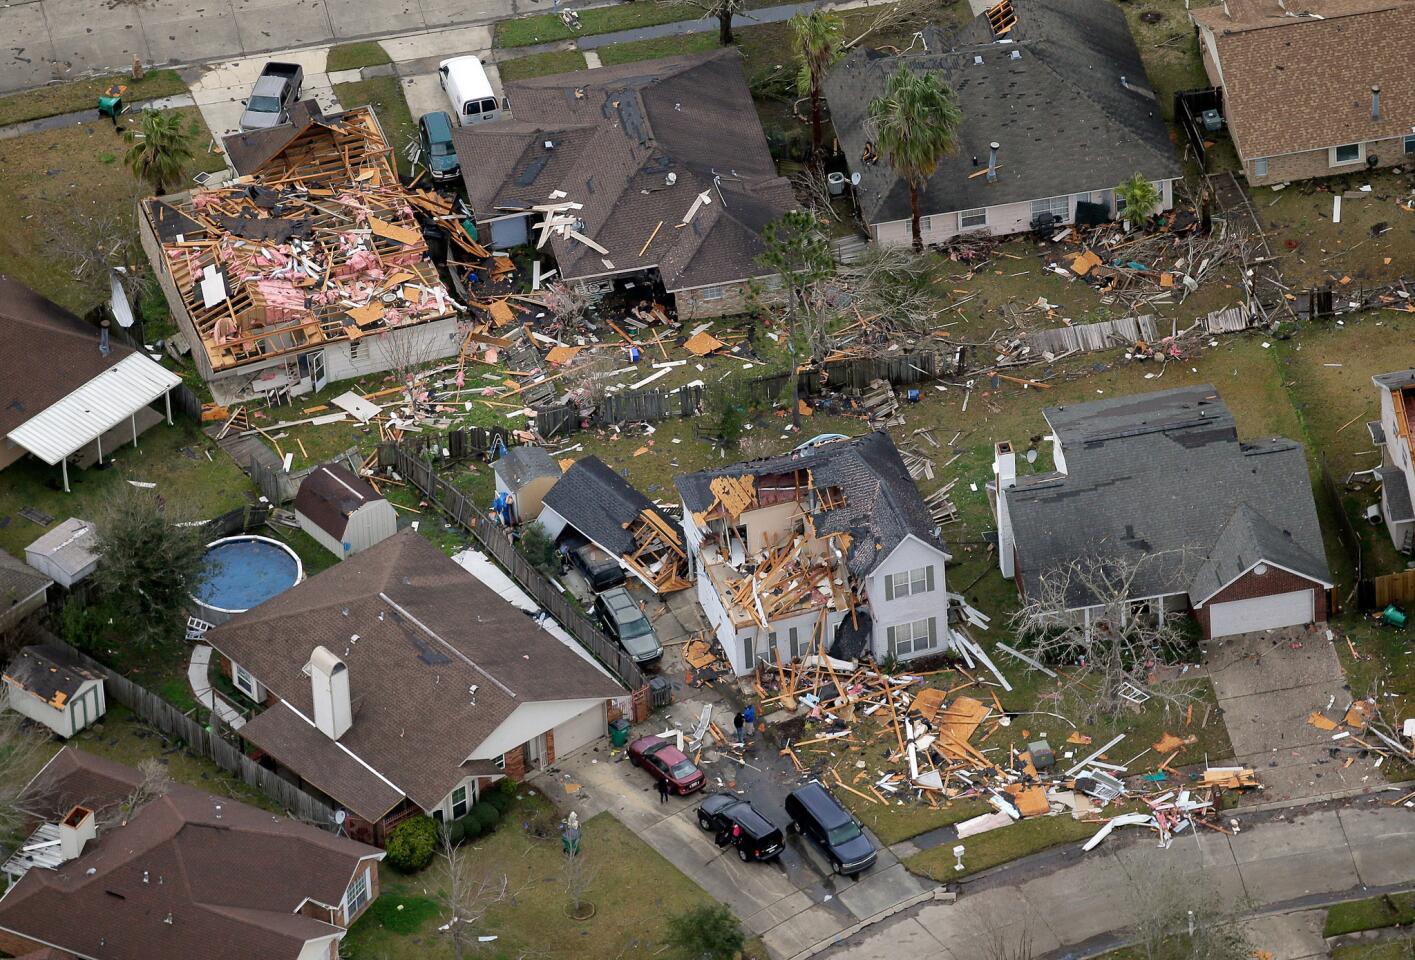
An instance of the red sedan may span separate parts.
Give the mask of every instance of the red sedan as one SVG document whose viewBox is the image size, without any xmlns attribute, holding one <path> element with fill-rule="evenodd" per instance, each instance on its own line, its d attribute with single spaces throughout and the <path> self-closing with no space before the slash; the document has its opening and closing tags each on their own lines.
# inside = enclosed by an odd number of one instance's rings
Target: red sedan
<svg viewBox="0 0 1415 960">
<path fill-rule="evenodd" d="M 656 780 L 667 782 L 671 792 L 685 796 L 702 788 L 705 783 L 705 774 L 671 742 L 657 736 L 650 735 L 636 739 L 628 745 L 628 758 L 633 765 L 645 767 Z"/>
</svg>

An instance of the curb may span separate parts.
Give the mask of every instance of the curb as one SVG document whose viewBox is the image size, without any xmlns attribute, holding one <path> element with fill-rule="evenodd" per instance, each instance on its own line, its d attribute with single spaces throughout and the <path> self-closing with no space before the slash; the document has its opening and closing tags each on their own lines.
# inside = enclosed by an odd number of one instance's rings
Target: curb
<svg viewBox="0 0 1415 960">
<path fill-rule="evenodd" d="M 957 893 L 945 890 L 942 885 L 900 901 L 821 940 L 787 958 L 787 960 L 806 960 L 856 934 L 870 926 L 926 901 L 939 901 L 950 904 L 956 901 Z"/>
</svg>

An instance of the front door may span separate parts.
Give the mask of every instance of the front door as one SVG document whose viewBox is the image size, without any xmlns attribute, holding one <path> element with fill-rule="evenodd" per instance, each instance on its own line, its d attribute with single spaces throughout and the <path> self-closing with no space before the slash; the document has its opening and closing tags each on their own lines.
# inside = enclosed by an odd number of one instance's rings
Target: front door
<svg viewBox="0 0 1415 960">
<path fill-rule="evenodd" d="M 532 769 L 541 769 L 545 764 L 546 746 L 544 733 L 528 742 L 526 746 L 527 760 L 528 767 Z"/>
<path fill-rule="evenodd" d="M 316 392 L 321 389 L 327 384 L 327 375 L 324 351 L 320 350 L 299 355 L 298 360 L 299 373 L 301 381 L 307 381 L 312 385 L 311 389 Z"/>
</svg>

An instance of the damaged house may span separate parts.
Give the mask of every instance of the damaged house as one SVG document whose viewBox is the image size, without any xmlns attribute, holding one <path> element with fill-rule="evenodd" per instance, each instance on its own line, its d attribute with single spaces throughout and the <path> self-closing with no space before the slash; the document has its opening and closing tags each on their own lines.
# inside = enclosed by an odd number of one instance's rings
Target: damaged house
<svg viewBox="0 0 1415 960">
<path fill-rule="evenodd" d="M 627 694 L 585 651 L 552 635 L 409 528 L 363 551 L 204 634 L 236 687 L 266 707 L 238 731 L 265 763 L 348 813 L 343 827 L 350 836 L 381 844 L 392 826 L 420 812 L 445 821 L 465 816 L 483 788 L 503 777 L 517 778 L 597 739 L 606 732 L 609 702 Z"/>
<path fill-rule="evenodd" d="M 1381 418 L 1367 424 L 1372 439 L 1382 451 L 1382 463 L 1376 472 L 1381 484 L 1381 515 L 1396 548 L 1407 555 L 1415 551 L 1415 483 L 1415 368 L 1374 376 L 1373 382 L 1380 392 Z"/>
<path fill-rule="evenodd" d="M 908 186 L 874 144 L 868 116 L 870 102 L 884 92 L 887 77 L 904 64 L 912 71 L 935 73 L 955 90 L 962 115 L 957 151 L 942 158 L 919 195 L 923 243 L 940 244 L 962 234 L 1002 236 L 1077 222 L 1104 222 L 1120 212 L 1113 188 L 1139 171 L 1161 191 L 1161 211 L 1173 206 L 1173 183 L 1183 175 L 1168 130 L 1121 8 L 1106 0 L 1003 0 L 950 36 L 930 28 L 903 54 L 857 47 L 831 70 L 824 85 L 832 120 L 851 173 L 859 177 L 855 192 L 861 216 L 872 239 L 887 246 L 911 243 L 911 215 Z"/>
<path fill-rule="evenodd" d="M 675 480 L 683 502 L 685 534 L 700 602 L 735 673 L 742 676 L 762 662 L 773 665 L 827 649 L 838 657 L 906 660 L 942 651 L 949 641 L 945 564 L 949 558 L 899 452 L 886 432 L 879 431 L 856 438 L 806 445 L 793 453 L 690 474 Z"/>
<path fill-rule="evenodd" d="M 1046 409 L 1055 470 L 1018 477 L 1015 453 L 1008 442 L 997 443 L 992 496 L 999 529 L 999 563 L 1004 577 L 1014 578 L 1023 596 L 1039 597 L 1048 584 L 1064 589 L 1066 608 L 1089 618 L 1102 604 L 1084 578 L 1070 575 L 1075 560 L 1094 558 L 1134 572 L 1130 595 L 1135 613 L 1189 611 L 1209 638 L 1325 621 L 1332 584 L 1302 445 L 1282 438 L 1240 442 L 1233 416 L 1212 385 L 1194 386 Z"/>
<path fill-rule="evenodd" d="M 416 212 L 434 202 L 400 185 L 389 144 L 372 110 L 364 106 L 328 118 L 302 103 L 291 123 L 266 132 L 238 152 L 248 175 L 223 186 L 144 200 L 140 205 L 139 227 L 142 242 L 195 363 L 219 404 L 260 397 L 276 401 L 318 390 L 328 382 L 390 369 L 398 370 L 457 354 L 462 346 L 457 321 L 459 305 L 442 281 Z"/>
<path fill-rule="evenodd" d="M 600 459 L 592 454 L 573 463 L 544 495 L 538 521 L 551 541 L 562 542 L 567 532 L 574 531 L 617 560 L 622 567 L 656 593 L 674 592 L 691 586 L 688 555 L 680 525 Z"/>
<path fill-rule="evenodd" d="M 457 127 L 453 137 L 477 226 L 498 250 L 527 243 L 553 253 L 559 277 L 598 297 L 618 288 L 673 297 L 680 321 L 740 313 L 748 301 L 750 283 L 769 287 L 775 274 L 758 263 L 764 226 L 797 206 L 789 182 L 776 171 L 736 50 L 723 50 L 508 82 L 511 118 Z"/>
</svg>

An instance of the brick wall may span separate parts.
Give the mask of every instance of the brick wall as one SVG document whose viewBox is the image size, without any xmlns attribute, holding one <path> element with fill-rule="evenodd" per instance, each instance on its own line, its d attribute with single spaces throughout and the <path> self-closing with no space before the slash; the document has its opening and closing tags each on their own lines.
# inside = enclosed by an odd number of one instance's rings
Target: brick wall
<svg viewBox="0 0 1415 960">
<path fill-rule="evenodd" d="M 506 776 L 511 779 L 519 781 L 523 779 L 527 771 L 527 766 L 524 746 L 518 746 L 503 754 Z"/>
<path fill-rule="evenodd" d="M 745 281 L 735 284 L 724 284 L 717 288 L 723 295 L 715 299 L 706 299 L 704 295 L 715 288 L 701 288 L 676 292 L 674 296 L 680 321 L 712 318 L 744 313 L 751 309 L 750 282 Z M 763 287 L 759 296 L 760 301 L 766 303 L 776 302 L 781 298 L 778 293 L 766 290 L 764 281 L 758 285 Z"/>
<path fill-rule="evenodd" d="M 1327 600 L 1325 588 L 1307 579 L 1270 566 L 1268 572 L 1261 575 L 1249 572 L 1205 602 L 1203 606 L 1192 611 L 1195 619 L 1201 627 L 1205 638 L 1210 638 L 1210 617 L 1213 604 L 1273 595 L 1309 589 L 1314 593 L 1313 609 L 1315 622 L 1324 622 L 1327 618 Z"/>
<path fill-rule="evenodd" d="M 1344 174 L 1359 174 L 1368 169 L 1365 160 L 1332 168 L 1327 149 L 1323 149 L 1282 156 L 1268 158 L 1268 176 L 1258 177 L 1254 171 L 1254 161 L 1250 159 L 1244 163 L 1244 173 L 1250 185 L 1258 186 Z M 1403 138 L 1366 142 L 1364 156 L 1377 156 L 1379 168 L 1401 165 L 1409 166 L 1415 159 L 1415 155 L 1404 153 Z"/>
<path fill-rule="evenodd" d="M 554 764 L 556 756 L 555 752 L 554 737 L 553 730 L 548 730 L 545 734 L 545 764 L 548 766 Z"/>
</svg>

